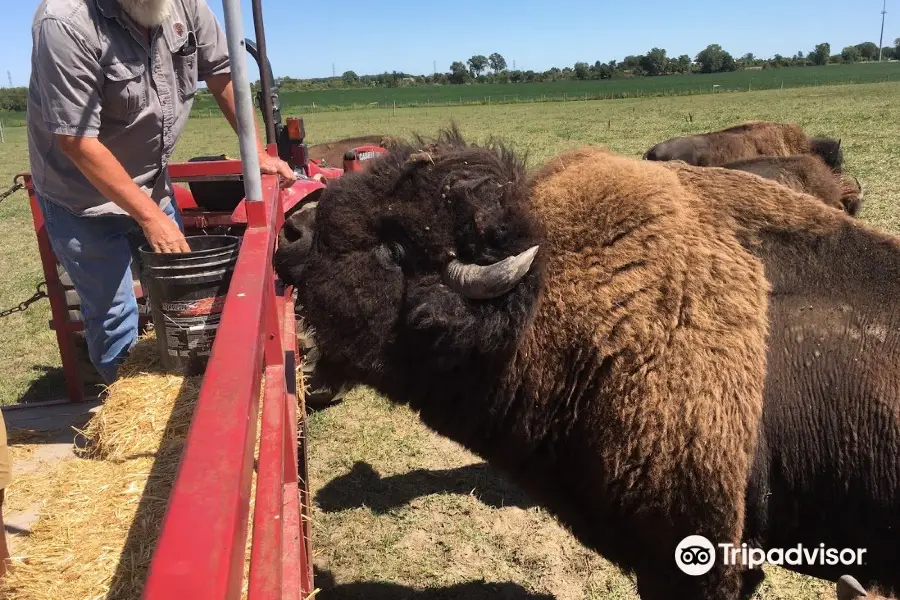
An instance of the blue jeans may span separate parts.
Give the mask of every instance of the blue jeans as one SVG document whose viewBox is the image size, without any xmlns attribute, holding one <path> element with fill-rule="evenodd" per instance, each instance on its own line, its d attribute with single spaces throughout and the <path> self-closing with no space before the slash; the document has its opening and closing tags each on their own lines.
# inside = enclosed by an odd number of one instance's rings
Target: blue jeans
<svg viewBox="0 0 900 600">
<path fill-rule="evenodd" d="M 142 230 L 135 220 L 127 216 L 116 215 L 80 217 L 57 205 L 38 197 L 52 249 L 68 274 L 80 298 L 86 340 L 91 361 L 108 385 L 116 380 L 119 365 L 127 356 L 137 339 L 139 314 L 133 287 L 131 264 L 133 259 L 140 263 L 138 248 L 148 243 Z M 172 200 L 164 212 L 184 231 L 180 213 Z"/>
</svg>

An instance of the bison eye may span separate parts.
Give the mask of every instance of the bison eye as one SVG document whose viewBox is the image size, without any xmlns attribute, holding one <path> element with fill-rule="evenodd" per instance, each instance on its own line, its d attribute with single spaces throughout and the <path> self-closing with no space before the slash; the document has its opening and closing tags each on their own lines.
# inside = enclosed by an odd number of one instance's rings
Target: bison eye
<svg viewBox="0 0 900 600">
<path fill-rule="evenodd" d="M 376 256 L 379 263 L 382 267 L 388 270 L 395 270 L 399 269 L 404 256 L 404 249 L 398 242 L 390 242 L 380 245 L 376 250 Z"/>
</svg>

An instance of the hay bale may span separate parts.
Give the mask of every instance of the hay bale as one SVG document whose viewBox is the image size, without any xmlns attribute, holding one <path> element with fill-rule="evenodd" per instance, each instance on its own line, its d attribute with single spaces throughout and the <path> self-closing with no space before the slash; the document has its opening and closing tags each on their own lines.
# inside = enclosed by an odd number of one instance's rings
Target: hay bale
<svg viewBox="0 0 900 600">
<path fill-rule="evenodd" d="M 23 490 L 40 504 L 40 518 L 29 536 L 23 537 L 13 558 L 14 570 L 0 585 L 0 597 L 9 600 L 98 600 L 102 599 L 139 600 L 180 460 L 202 378 L 178 376 L 162 372 L 152 333 L 140 341 L 122 368 L 122 377 L 110 387 L 106 402 L 81 433 L 87 439 L 87 448 L 79 453 L 81 457 L 61 462 L 48 474 L 21 477 L 10 489 L 11 496 Z M 256 476 L 254 467 L 252 483 L 243 598 L 247 595 L 246 578 L 248 572 Z M 258 457 L 258 440 L 253 457 Z"/>
</svg>

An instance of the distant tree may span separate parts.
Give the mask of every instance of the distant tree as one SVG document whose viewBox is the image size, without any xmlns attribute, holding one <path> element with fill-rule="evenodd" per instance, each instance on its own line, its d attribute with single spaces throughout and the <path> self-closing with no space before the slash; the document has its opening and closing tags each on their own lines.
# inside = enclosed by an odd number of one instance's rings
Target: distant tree
<svg viewBox="0 0 900 600">
<path fill-rule="evenodd" d="M 831 55 L 830 43 L 821 43 L 816 45 L 814 50 L 811 54 L 811 59 L 812 63 L 819 66 L 828 64 L 829 58 Z"/>
<path fill-rule="evenodd" d="M 897 48 L 889 46 L 883 47 L 883 60 L 890 60 L 898 58 L 897 52 Z"/>
<path fill-rule="evenodd" d="M 750 66 L 755 66 L 756 61 L 755 57 L 753 53 L 748 53 L 743 56 L 738 61 L 741 65 L 745 67 Z"/>
<path fill-rule="evenodd" d="M 577 62 L 574 66 L 574 74 L 576 79 L 582 80 L 586 80 L 590 78 L 590 68 L 587 62 Z"/>
<path fill-rule="evenodd" d="M 477 78 L 488 66 L 489 63 L 488 58 L 482 55 L 476 55 L 468 59 L 467 63 L 472 76 Z"/>
<path fill-rule="evenodd" d="M 841 56 L 844 61 L 848 63 L 854 63 L 859 61 L 861 57 L 861 54 L 857 46 L 846 46 L 841 52 Z"/>
<path fill-rule="evenodd" d="M 878 52 L 878 46 L 872 42 L 864 42 L 856 46 L 859 51 L 862 58 L 866 60 L 872 60 L 877 58 Z"/>
<path fill-rule="evenodd" d="M 721 70 L 724 58 L 724 51 L 719 44 L 710 44 L 705 49 L 698 53 L 695 60 L 700 66 L 701 73 L 715 73 Z"/>
<path fill-rule="evenodd" d="M 641 68 L 646 74 L 651 76 L 662 75 L 666 74 L 666 69 L 668 62 L 665 49 L 658 48 L 654 47 L 649 53 L 641 57 L 640 64 Z"/>
<path fill-rule="evenodd" d="M 488 61 L 491 69 L 496 73 L 504 70 L 508 67 L 505 58 L 500 54 L 495 52 L 488 57 Z"/>
<path fill-rule="evenodd" d="M 674 62 L 675 62 L 677 72 L 682 73 L 689 73 L 691 69 L 691 59 L 688 55 L 684 54 L 678 57 Z"/>
<path fill-rule="evenodd" d="M 623 70 L 633 70 L 640 69 L 641 56 L 628 55 L 622 62 L 622 66 Z"/>
<path fill-rule="evenodd" d="M 727 52 L 723 53 L 722 67 L 721 72 L 730 72 L 738 70 L 738 65 L 734 58 Z"/>
<path fill-rule="evenodd" d="M 453 84 L 463 84 L 469 79 L 469 72 L 467 69 L 465 64 L 460 61 L 456 61 L 451 64 L 450 68 L 449 81 Z"/>
<path fill-rule="evenodd" d="M 343 73 L 342 77 L 342 81 L 345 85 L 349 86 L 353 86 L 359 84 L 359 78 L 357 74 L 352 70 L 348 70 Z"/>
</svg>

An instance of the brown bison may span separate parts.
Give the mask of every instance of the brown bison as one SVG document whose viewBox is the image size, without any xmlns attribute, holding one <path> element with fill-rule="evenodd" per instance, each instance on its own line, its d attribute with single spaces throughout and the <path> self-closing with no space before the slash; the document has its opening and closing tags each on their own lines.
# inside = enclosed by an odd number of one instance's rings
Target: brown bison
<svg viewBox="0 0 900 600">
<path fill-rule="evenodd" d="M 835 173 L 819 156 L 810 154 L 787 156 L 766 156 L 751 158 L 725 164 L 723 168 L 747 171 L 768 179 L 771 179 L 798 191 L 810 194 L 820 199 L 827 205 L 844 211 L 853 216 L 857 215 L 862 205 L 864 193 L 858 179 Z"/>
<path fill-rule="evenodd" d="M 369 145 L 382 147 L 389 151 L 400 139 L 387 135 L 368 135 L 341 139 L 310 146 L 308 150 L 308 158 L 324 162 L 324 166 L 330 167 L 343 168 L 343 159 L 346 152 L 356 147 Z"/>
<path fill-rule="evenodd" d="M 794 124 L 760 121 L 751 121 L 724 129 L 705 133 L 674 137 L 653 146 L 644 155 L 645 160 L 658 161 L 668 161 L 679 160 L 692 165 L 712 167 L 759 156 L 786 156 L 800 154 L 814 154 L 820 156 L 831 169 L 840 172 L 844 163 L 840 140 L 822 137 L 809 138 L 800 126 Z"/>
<path fill-rule="evenodd" d="M 325 190 L 316 209 L 291 216 L 282 230 L 274 261 L 279 277 L 293 285 L 321 344 L 320 372 L 338 385 L 346 381 L 372 386 L 392 401 L 412 407 L 427 426 L 461 444 L 507 474 L 585 544 L 635 576 L 643 599 L 747 599 L 762 578 L 761 572 L 723 561 L 716 550 L 705 575 L 689 576 L 676 564 L 680 541 L 701 534 L 712 543 L 765 548 L 826 544 L 869 548 L 869 563 L 856 567 L 822 565 L 788 567 L 837 580 L 847 570 L 867 583 L 898 586 L 900 507 L 900 409 L 897 361 L 900 350 L 900 242 L 783 185 L 744 172 L 635 160 L 590 147 L 557 156 L 529 178 L 522 161 L 503 145 L 469 146 L 453 128 L 431 144 L 419 139 L 372 161 L 368 171 L 341 177 Z"/>
</svg>

